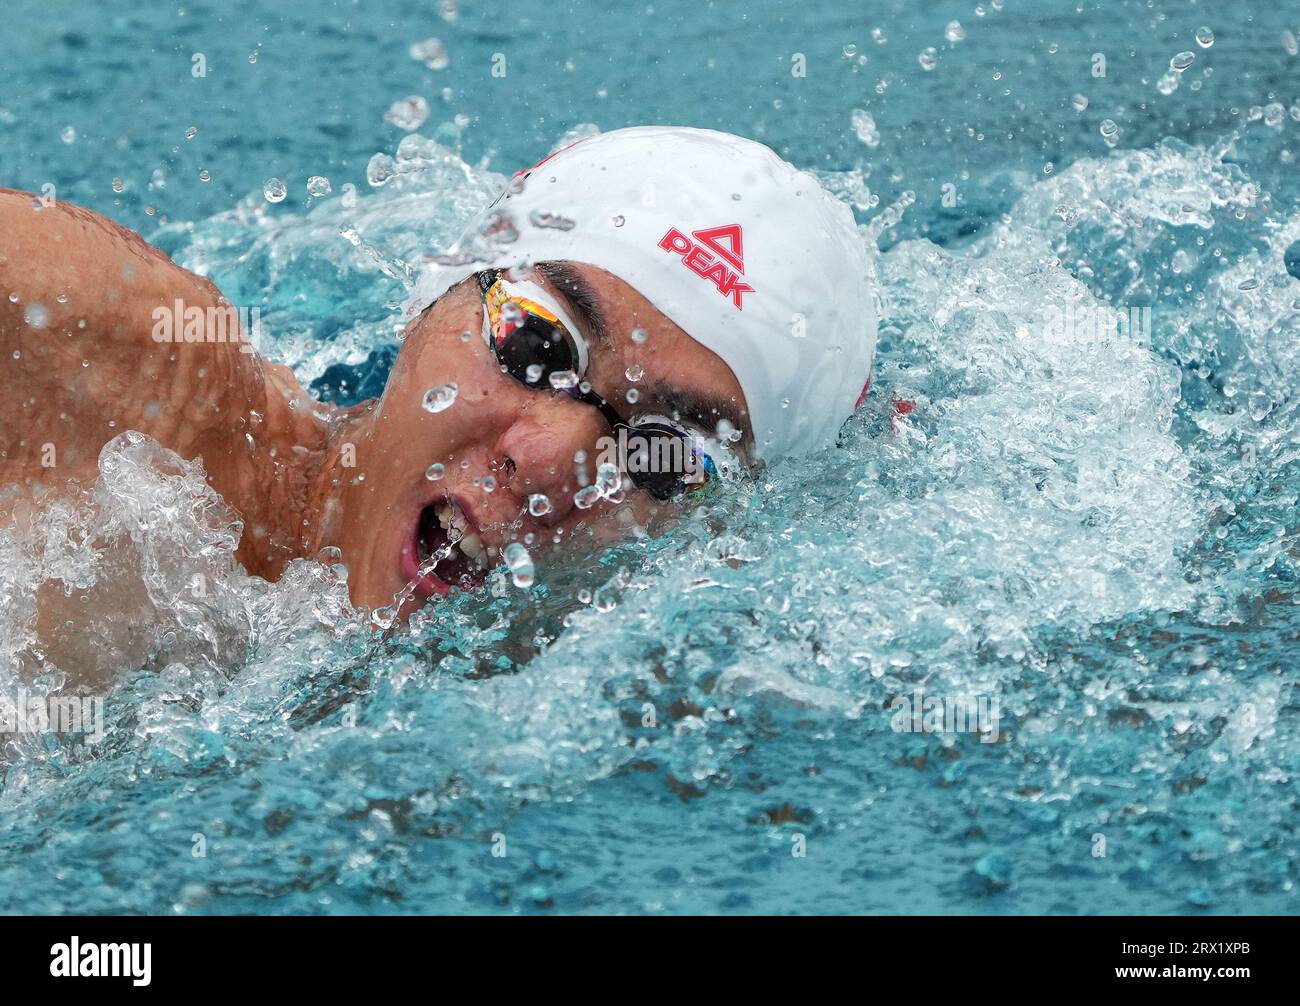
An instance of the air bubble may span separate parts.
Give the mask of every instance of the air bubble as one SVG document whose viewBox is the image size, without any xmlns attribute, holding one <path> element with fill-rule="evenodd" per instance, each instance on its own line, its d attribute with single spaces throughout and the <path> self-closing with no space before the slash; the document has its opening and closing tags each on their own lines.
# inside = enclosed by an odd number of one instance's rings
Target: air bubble
<svg viewBox="0 0 1300 1006">
<path fill-rule="evenodd" d="M 265 199 L 271 203 L 280 203 L 287 197 L 287 187 L 279 178 L 273 177 L 266 180 L 263 191 Z"/>
<path fill-rule="evenodd" d="M 528 509 L 530 514 L 535 517 L 540 517 L 552 512 L 553 508 L 551 501 L 545 494 L 533 494 L 529 496 L 528 505 Z"/>
<path fill-rule="evenodd" d="M 1210 27 L 1202 26 L 1195 31 L 1195 39 L 1198 45 L 1202 48 L 1209 49 L 1214 43 L 1215 37 Z"/>
</svg>

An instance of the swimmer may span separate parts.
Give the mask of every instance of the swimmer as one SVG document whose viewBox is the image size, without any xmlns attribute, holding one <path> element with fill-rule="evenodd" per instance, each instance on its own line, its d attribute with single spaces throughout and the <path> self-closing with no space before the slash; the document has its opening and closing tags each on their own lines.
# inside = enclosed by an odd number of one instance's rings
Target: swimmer
<svg viewBox="0 0 1300 1006">
<path fill-rule="evenodd" d="M 537 542 L 565 542 L 617 506 L 637 525 L 717 491 L 760 464 L 829 445 L 866 390 L 874 354 L 875 318 L 865 250 L 848 208 L 761 143 L 691 127 L 635 127 L 580 140 L 516 175 L 449 254 L 428 260 L 405 311 L 406 335 L 381 397 L 346 409 L 314 401 L 289 370 L 252 353 L 233 307 L 210 281 L 182 269 L 137 235 L 85 209 L 0 188 L 0 491 L 0 526 L 15 519 L 17 498 L 94 483 L 100 448 L 126 430 L 140 431 L 186 459 L 201 459 L 207 479 L 245 523 L 238 558 L 250 573 L 273 581 L 293 559 L 338 547 L 354 604 L 374 609 L 400 598 L 403 612 L 428 599 L 479 587 L 508 544 L 532 532 Z M 623 482 L 598 483 L 597 461 L 612 442 L 619 445 Z"/>
</svg>

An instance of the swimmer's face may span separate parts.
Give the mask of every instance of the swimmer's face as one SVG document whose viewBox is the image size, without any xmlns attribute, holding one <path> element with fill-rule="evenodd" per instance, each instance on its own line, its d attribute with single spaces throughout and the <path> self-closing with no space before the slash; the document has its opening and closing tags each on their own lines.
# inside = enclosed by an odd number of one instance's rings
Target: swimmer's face
<svg viewBox="0 0 1300 1006">
<path fill-rule="evenodd" d="M 394 595 L 414 580 L 414 601 L 480 586 L 510 541 L 521 541 L 542 571 L 548 558 L 572 544 L 608 541 L 691 503 L 690 494 L 664 502 L 635 487 L 619 503 L 603 499 L 585 510 L 575 504 L 575 493 L 594 483 L 602 439 L 612 434 L 599 409 L 555 390 L 529 388 L 504 372 L 482 337 L 482 303 L 475 279 L 453 288 L 411 325 L 379 402 L 356 446 L 356 469 L 344 469 L 343 509 L 337 542 L 349 569 L 353 602 L 373 608 L 392 604 Z M 744 432 L 749 426 L 743 393 L 731 370 L 717 355 L 689 337 L 630 286 L 599 268 L 569 262 L 539 265 L 530 278 L 563 307 L 588 347 L 587 382 L 626 419 L 643 413 L 667 416 L 711 434 L 723 418 Z M 454 383 L 458 390 L 451 406 L 432 414 L 421 405 L 429 389 Z M 462 532 L 464 536 L 432 575 L 418 576 L 422 560 Z M 535 495 L 547 497 L 550 512 L 530 514 L 529 501 Z M 737 452 L 747 458 L 751 448 L 747 432 Z M 441 477 L 431 481 L 426 472 L 440 464 Z M 635 389 L 636 403 L 628 403 L 628 390 Z M 646 336 L 639 341 L 631 334 L 639 328 Z"/>
</svg>

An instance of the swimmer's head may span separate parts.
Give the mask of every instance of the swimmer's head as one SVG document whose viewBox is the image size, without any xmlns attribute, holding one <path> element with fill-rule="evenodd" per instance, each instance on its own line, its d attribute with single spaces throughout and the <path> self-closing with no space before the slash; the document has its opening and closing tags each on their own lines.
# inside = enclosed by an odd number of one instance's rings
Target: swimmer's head
<svg viewBox="0 0 1300 1006">
<path fill-rule="evenodd" d="M 358 434 L 354 452 L 363 480 L 346 471 L 338 539 L 350 568 L 353 599 L 371 606 L 383 605 L 413 581 L 417 598 L 477 587 L 511 542 L 521 542 L 538 562 L 579 540 L 598 543 L 715 494 L 745 468 L 830 443 L 868 381 L 874 348 L 874 312 L 865 251 L 848 209 L 761 144 L 710 131 L 645 127 L 584 139 L 517 175 L 450 256 L 429 265 L 407 309 L 411 325 L 382 397 Z M 601 463 L 612 459 L 623 467 L 623 489 L 602 480 Z M 686 466 L 672 452 L 674 438 L 685 446 Z M 624 447 L 642 453 L 631 464 Z"/>
<path fill-rule="evenodd" d="M 520 270 L 549 259 L 596 265 L 634 288 L 661 313 L 728 364 L 745 396 L 755 454 L 767 460 L 812 451 L 829 444 L 857 404 L 869 376 L 874 355 L 876 320 L 865 245 L 848 207 L 831 196 L 812 175 L 794 168 L 763 144 L 725 133 L 684 127 L 634 127 L 582 139 L 518 173 L 450 255 L 426 268 L 407 310 L 416 313 L 471 270 L 486 267 Z"/>
</svg>

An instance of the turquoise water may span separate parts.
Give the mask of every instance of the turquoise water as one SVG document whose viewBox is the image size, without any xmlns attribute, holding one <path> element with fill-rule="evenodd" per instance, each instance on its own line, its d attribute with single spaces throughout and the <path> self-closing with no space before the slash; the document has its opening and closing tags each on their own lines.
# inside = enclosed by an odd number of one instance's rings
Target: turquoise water
<svg viewBox="0 0 1300 1006">
<path fill-rule="evenodd" d="M 1173 3 L 920 5 L 653 3 L 638 16 L 611 16 L 605 4 L 463 4 L 451 21 L 431 3 L 66 5 L 11 0 L 4 14 L 14 45 L 0 67 L 0 182 L 83 203 L 133 227 L 263 316 L 262 352 L 289 363 L 320 395 L 346 402 L 378 392 L 394 355 L 399 261 L 442 249 L 507 173 L 575 132 L 663 120 L 761 137 L 852 203 L 878 256 L 883 321 L 874 395 L 832 452 L 772 469 L 752 490 L 685 519 L 672 536 L 547 566 L 527 594 L 498 577 L 492 595 L 439 605 L 400 638 L 377 640 L 331 573 L 306 561 L 269 586 L 237 569 L 222 503 L 151 443 L 124 436 L 105 452 L 102 478 L 80 507 L 48 513 L 29 537 L 0 532 L 0 673 L 40 694 L 62 685 L 30 649 L 31 596 L 46 580 L 93 581 L 116 555 L 142 567 L 149 665 L 124 669 L 106 700 L 107 737 L 93 749 L 50 736 L 10 736 L 0 748 L 0 910 L 34 912 L 1295 912 L 1300 626 L 1296 605 L 1298 433 L 1300 63 L 1287 11 Z M 891 700 L 916 691 L 997 698 L 1001 739 L 894 731 Z M 431 109 L 416 141 L 382 118 L 392 102 L 424 96 Z M 430 70 L 407 50 L 430 36 L 446 44 L 449 66 Z M 217 586 L 206 597 L 177 599 L 196 570 Z M 1109 310 L 1137 320 L 1126 326 L 1084 324 Z M 328 176 L 333 194 L 308 200 L 311 175 Z M 272 175 L 289 188 L 279 205 L 261 195 Z M 105 554 L 70 546 L 92 530 Z M 506 78 L 488 73 L 495 52 L 507 56 Z"/>
</svg>

